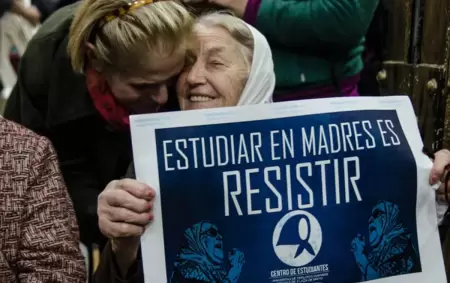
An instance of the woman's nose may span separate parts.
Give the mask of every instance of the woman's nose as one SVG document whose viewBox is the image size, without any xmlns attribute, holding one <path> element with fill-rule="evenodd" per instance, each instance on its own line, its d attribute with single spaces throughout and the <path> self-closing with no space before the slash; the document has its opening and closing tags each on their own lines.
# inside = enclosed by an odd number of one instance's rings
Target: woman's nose
<svg viewBox="0 0 450 283">
<path fill-rule="evenodd" d="M 157 91 L 157 92 L 152 95 L 152 100 L 159 105 L 163 105 L 167 103 L 168 99 L 168 89 L 166 85 L 165 84 L 161 84 Z"/>
<path fill-rule="evenodd" d="M 200 64 L 194 64 L 189 71 L 187 78 L 187 82 L 192 85 L 203 84 L 206 82 L 205 75 L 204 76 L 205 72 L 204 67 Z"/>
</svg>

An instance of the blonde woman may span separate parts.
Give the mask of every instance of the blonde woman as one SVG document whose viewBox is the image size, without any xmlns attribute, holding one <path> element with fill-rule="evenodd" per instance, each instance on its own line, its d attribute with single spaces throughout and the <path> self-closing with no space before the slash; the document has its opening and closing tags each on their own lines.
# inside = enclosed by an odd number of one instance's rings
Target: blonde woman
<svg viewBox="0 0 450 283">
<path fill-rule="evenodd" d="M 97 215 L 97 197 L 110 181 L 124 176 L 131 161 L 131 151 L 127 117 L 131 113 L 149 113 L 157 111 L 167 102 L 169 89 L 175 78 L 184 66 L 186 41 L 191 31 L 193 19 L 187 10 L 175 2 L 167 1 L 153 3 L 149 0 L 85 0 L 59 10 L 44 23 L 30 43 L 22 59 L 17 83 L 6 106 L 5 117 L 21 124 L 50 139 L 56 149 L 60 162 L 61 169 L 77 214 L 82 242 L 89 246 L 94 242 L 103 246 L 107 240 L 99 233 Z"/>
<path fill-rule="evenodd" d="M 275 76 L 270 48 L 264 36 L 256 30 L 241 20 L 230 15 L 219 13 L 213 13 L 199 18 L 195 26 L 195 35 L 192 49 L 188 50 L 186 66 L 181 73 L 177 85 L 178 100 L 181 110 L 187 110 L 267 103 L 272 102 L 272 95 L 275 85 Z M 143 233 L 145 225 L 149 223 L 151 217 L 151 199 L 154 193 L 149 187 L 134 180 L 126 179 L 112 182 L 99 197 L 98 209 L 100 228 L 107 236 L 113 239 L 103 252 L 100 265 L 95 275 L 95 282 L 124 282 L 143 283 L 141 264 L 138 260 L 139 254 L 139 236 Z M 192 278 L 185 282 L 216 282 L 200 276 L 207 274 L 200 274 L 196 281 Z M 180 276 L 188 271 L 181 268 L 173 276 Z M 231 272 L 223 270 L 223 275 Z M 225 276 L 221 282 L 227 282 Z M 122 218 L 122 223 L 116 220 Z M 124 200 L 119 204 L 118 199 Z"/>
</svg>

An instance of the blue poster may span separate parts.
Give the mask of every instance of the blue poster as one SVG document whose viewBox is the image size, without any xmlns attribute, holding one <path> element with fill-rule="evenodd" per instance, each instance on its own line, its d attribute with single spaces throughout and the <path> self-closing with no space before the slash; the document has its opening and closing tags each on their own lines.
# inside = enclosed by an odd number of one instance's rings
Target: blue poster
<svg viewBox="0 0 450 283">
<path fill-rule="evenodd" d="M 413 153 L 403 130 L 396 110 L 358 110 L 217 124 L 175 127 L 155 129 L 154 134 L 161 206 L 166 282 L 174 283 L 193 282 L 293 283 L 308 282 L 338 283 L 362 282 L 423 272 L 416 214 L 418 199 L 418 170 Z"/>
</svg>

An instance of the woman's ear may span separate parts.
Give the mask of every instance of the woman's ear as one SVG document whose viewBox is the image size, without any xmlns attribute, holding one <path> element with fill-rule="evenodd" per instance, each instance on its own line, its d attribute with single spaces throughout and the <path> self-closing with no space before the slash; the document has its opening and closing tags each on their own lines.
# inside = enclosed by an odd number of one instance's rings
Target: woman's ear
<svg viewBox="0 0 450 283">
<path fill-rule="evenodd" d="M 86 42 L 85 45 L 86 50 L 86 54 L 88 61 L 88 66 L 99 72 L 102 70 L 101 65 L 95 54 L 95 47 L 92 43 L 88 42 Z"/>
</svg>

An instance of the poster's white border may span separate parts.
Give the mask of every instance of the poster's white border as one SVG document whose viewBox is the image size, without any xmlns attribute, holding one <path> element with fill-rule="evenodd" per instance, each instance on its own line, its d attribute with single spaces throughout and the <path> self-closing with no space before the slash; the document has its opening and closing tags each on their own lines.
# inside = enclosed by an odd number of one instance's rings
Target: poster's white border
<svg viewBox="0 0 450 283">
<path fill-rule="evenodd" d="M 137 115 L 130 116 L 135 168 L 137 179 L 152 186 L 156 191 L 157 195 L 154 206 L 154 221 L 147 229 L 141 239 L 145 279 L 145 283 L 167 283 L 164 240 L 161 236 L 163 224 L 161 208 L 161 201 L 159 197 L 159 177 L 155 139 L 155 133 L 156 129 L 250 121 L 326 113 L 361 110 L 396 110 L 402 129 L 418 129 L 404 131 L 419 169 L 427 169 L 418 171 L 418 186 L 422 188 L 428 186 L 428 173 L 432 163 L 422 152 L 423 145 L 410 99 L 406 96 L 382 97 L 334 98 L 297 101 L 271 104 L 189 111 L 183 111 L 153 114 Z M 422 269 L 421 273 L 402 275 L 402 282 L 417 283 L 447 283 L 446 279 L 437 225 L 433 193 L 418 190 L 417 205 L 428 211 L 417 214 L 418 238 Z M 376 280 L 380 283 L 398 283 L 401 278 L 395 277 Z M 149 155 L 139 155 L 135 153 L 147 152 Z M 422 231 L 432 231 L 428 235 Z M 434 216 L 428 219 L 426 215 Z"/>
</svg>

